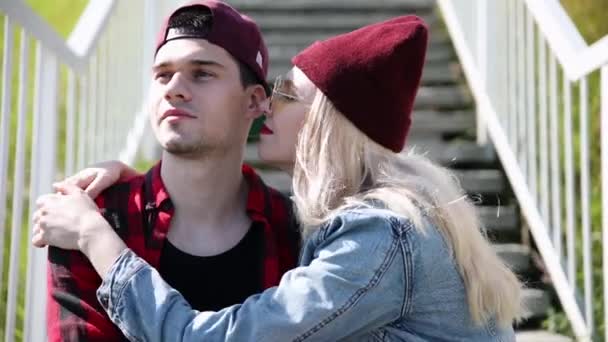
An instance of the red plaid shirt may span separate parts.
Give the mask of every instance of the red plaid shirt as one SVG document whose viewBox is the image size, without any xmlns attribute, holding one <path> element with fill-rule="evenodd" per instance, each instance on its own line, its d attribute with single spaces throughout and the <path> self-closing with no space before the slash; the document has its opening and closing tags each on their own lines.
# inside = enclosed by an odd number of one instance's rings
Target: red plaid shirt
<svg viewBox="0 0 608 342">
<path fill-rule="evenodd" d="M 121 341 L 126 340 L 120 331 L 110 320 L 96 299 L 96 291 L 102 281 L 90 263 L 82 253 L 50 247 L 48 254 L 49 261 L 47 323 L 49 341 Z M 163 244 L 167 234 L 174 208 L 160 177 L 160 162 L 146 174 L 115 185 L 98 197 L 96 201 L 106 219 L 130 248 L 154 267 L 158 267 Z M 299 234 L 291 208 L 291 202 L 285 196 L 266 186 L 249 166 L 243 166 L 243 174 L 249 185 L 247 212 L 251 220 L 264 227 L 263 289 L 278 285 L 281 275 L 296 265 L 299 243 Z"/>
</svg>

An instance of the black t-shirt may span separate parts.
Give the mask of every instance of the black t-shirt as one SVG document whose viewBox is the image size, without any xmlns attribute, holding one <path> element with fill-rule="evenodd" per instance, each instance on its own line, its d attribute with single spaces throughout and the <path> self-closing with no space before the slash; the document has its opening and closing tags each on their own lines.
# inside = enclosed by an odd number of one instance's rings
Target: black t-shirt
<svg viewBox="0 0 608 342">
<path fill-rule="evenodd" d="M 262 228 L 253 224 L 240 242 L 233 248 L 221 254 L 207 257 L 196 256 L 183 252 L 166 240 L 161 254 L 159 272 L 166 282 L 181 293 L 193 308 L 200 311 L 216 311 L 232 305 L 242 303 L 247 297 L 262 292 L 262 285 L 263 233 Z"/>
</svg>

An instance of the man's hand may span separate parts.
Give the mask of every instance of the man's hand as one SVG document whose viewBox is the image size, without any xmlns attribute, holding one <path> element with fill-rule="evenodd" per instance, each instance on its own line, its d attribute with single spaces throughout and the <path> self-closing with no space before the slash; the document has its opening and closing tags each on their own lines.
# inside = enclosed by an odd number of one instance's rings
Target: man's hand
<svg viewBox="0 0 608 342">
<path fill-rule="evenodd" d="M 112 231 L 112 229 L 99 212 L 98 208 L 91 198 L 81 189 L 73 185 L 58 185 L 57 188 L 61 193 L 42 195 L 37 199 L 36 204 L 38 208 L 33 217 L 33 237 L 32 242 L 34 246 L 39 247 L 50 245 L 64 249 L 81 250 L 99 233 L 103 233 L 105 229 Z"/>
<path fill-rule="evenodd" d="M 34 222 L 32 244 L 37 247 L 42 247 L 49 245 L 70 250 L 80 250 L 89 260 L 100 276 L 104 277 L 116 259 L 127 247 L 99 212 L 98 208 L 91 198 L 81 189 L 73 185 L 62 185 L 56 187 L 61 193 L 44 195 L 37 200 L 38 209 L 35 213 L 33 218 Z"/>
</svg>

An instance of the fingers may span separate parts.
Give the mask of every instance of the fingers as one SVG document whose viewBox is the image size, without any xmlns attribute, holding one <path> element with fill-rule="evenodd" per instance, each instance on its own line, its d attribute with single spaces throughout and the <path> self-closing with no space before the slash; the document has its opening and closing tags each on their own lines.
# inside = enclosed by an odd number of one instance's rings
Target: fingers
<svg viewBox="0 0 608 342">
<path fill-rule="evenodd" d="M 94 199 L 98 197 L 103 191 L 113 185 L 114 181 L 105 177 L 97 177 L 88 185 L 84 191 L 85 191 L 90 198 Z"/>
<path fill-rule="evenodd" d="M 52 201 L 56 200 L 58 196 L 58 194 L 46 194 L 39 196 L 36 201 L 36 204 L 37 208 L 40 208 L 48 203 L 52 203 Z"/>
<path fill-rule="evenodd" d="M 89 178 L 77 180 L 74 182 L 65 182 L 55 183 L 53 186 L 55 190 L 63 194 L 70 194 L 77 193 L 80 191 L 84 191 L 90 198 L 94 199 L 99 196 L 100 193 L 114 184 L 118 179 L 112 179 L 107 173 L 99 171 L 101 172 L 96 172 Z"/>
<path fill-rule="evenodd" d="M 70 184 L 79 187 L 80 189 L 84 189 L 89 186 L 89 184 L 99 175 L 99 171 L 92 168 L 88 168 L 81 171 L 74 175 L 67 178 L 62 181 L 53 184 L 53 186 Z"/>
<path fill-rule="evenodd" d="M 35 225 L 39 223 L 42 217 L 46 215 L 47 213 L 45 209 L 39 209 L 35 211 L 32 218 L 32 221 Z"/>
<path fill-rule="evenodd" d="M 38 224 L 34 224 L 33 229 L 32 235 L 32 239 L 31 241 L 33 246 L 40 248 L 46 247 L 48 245 L 45 238 L 44 234 L 44 230 Z"/>
<path fill-rule="evenodd" d="M 62 183 L 60 184 L 56 184 L 53 186 L 56 191 L 64 195 L 76 194 L 84 192 L 83 191 L 83 189 L 78 186 L 74 184 L 66 183 Z"/>
</svg>

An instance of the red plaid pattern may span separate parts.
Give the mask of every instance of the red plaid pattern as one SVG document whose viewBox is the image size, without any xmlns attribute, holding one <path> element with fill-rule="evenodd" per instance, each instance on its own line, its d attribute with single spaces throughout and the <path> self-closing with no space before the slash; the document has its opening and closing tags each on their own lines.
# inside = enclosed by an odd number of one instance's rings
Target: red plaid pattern
<svg viewBox="0 0 608 342">
<path fill-rule="evenodd" d="M 119 330 L 110 320 L 97 301 L 96 291 L 102 281 L 90 263 L 82 253 L 50 247 L 48 255 L 49 264 L 48 285 L 47 325 L 49 341 L 125 341 L 126 339 Z M 95 200 L 106 219 L 131 249 L 154 267 L 158 267 L 162 248 L 174 210 L 172 203 L 160 177 L 160 162 L 146 174 L 112 186 Z M 266 186 L 251 167 L 244 165 L 242 171 L 250 189 L 248 198 L 247 213 L 253 222 L 264 225 L 264 243 L 263 288 L 278 285 L 281 275 L 296 265 L 299 248 L 299 231 L 292 212 L 291 203 L 284 195 Z"/>
</svg>

